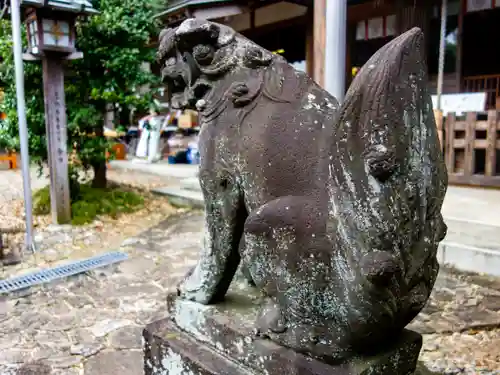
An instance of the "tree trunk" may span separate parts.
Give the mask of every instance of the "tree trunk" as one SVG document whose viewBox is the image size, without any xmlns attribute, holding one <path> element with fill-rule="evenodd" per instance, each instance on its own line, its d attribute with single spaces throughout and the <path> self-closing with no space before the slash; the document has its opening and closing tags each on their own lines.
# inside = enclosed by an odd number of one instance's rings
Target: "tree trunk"
<svg viewBox="0 0 500 375">
<path fill-rule="evenodd" d="M 92 163 L 92 167 L 94 172 L 94 177 L 92 183 L 92 187 L 97 188 L 107 188 L 107 178 L 106 173 L 107 169 L 106 164 L 106 159 L 105 157 L 94 163 Z M 96 137 L 104 137 L 104 130 L 102 126 L 95 130 Z"/>
<path fill-rule="evenodd" d="M 130 109 L 127 107 L 123 107 L 119 113 L 119 125 L 126 127 L 128 127 L 130 122 Z"/>
<path fill-rule="evenodd" d="M 94 172 L 94 177 L 92 183 L 92 187 L 97 188 L 106 188 L 107 186 L 107 181 L 106 170 L 107 170 L 105 161 L 104 161 L 100 163 L 91 164 Z"/>
</svg>

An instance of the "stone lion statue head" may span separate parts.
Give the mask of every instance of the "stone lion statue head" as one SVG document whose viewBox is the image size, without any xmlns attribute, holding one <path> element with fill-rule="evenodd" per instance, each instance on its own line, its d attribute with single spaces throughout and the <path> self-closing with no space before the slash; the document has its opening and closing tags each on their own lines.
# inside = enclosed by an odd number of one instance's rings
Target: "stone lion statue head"
<svg viewBox="0 0 500 375">
<path fill-rule="evenodd" d="M 241 69 L 257 69 L 267 67 L 274 61 L 285 61 L 281 56 L 273 54 L 247 39 L 227 26 L 195 18 L 184 21 L 179 27 L 163 29 L 159 37 L 158 59 L 162 67 L 162 79 L 167 87 L 172 107 L 198 109 L 203 106 L 204 98 L 209 95 L 216 82 L 220 82 L 223 77 Z"/>
</svg>

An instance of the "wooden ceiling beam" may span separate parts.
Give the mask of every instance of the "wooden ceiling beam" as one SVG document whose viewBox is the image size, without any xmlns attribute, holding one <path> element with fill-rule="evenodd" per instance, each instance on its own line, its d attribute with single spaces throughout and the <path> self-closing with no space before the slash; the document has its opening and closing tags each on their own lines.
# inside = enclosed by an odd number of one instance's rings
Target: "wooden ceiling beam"
<svg viewBox="0 0 500 375">
<path fill-rule="evenodd" d="M 349 23 L 356 23 L 368 19 L 379 17 L 386 15 L 394 14 L 396 10 L 395 4 L 390 0 L 379 1 L 375 0 L 370 2 L 354 5 L 348 7 L 347 18 Z"/>
</svg>

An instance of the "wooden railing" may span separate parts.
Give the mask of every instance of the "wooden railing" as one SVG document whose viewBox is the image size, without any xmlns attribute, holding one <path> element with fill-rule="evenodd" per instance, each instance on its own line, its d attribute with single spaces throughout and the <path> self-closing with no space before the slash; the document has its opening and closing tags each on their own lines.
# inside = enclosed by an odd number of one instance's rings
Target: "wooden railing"
<svg viewBox="0 0 500 375">
<path fill-rule="evenodd" d="M 500 187 L 500 113 L 495 110 L 480 113 L 471 112 L 459 117 L 451 112 L 445 119 L 435 112 L 436 124 L 442 145 L 450 183 L 483 186 L 491 186 Z"/>
<path fill-rule="evenodd" d="M 463 80 L 463 92 L 486 92 L 487 96 L 486 105 L 486 109 L 500 109 L 497 105 L 497 102 L 500 106 L 500 74 L 496 74 L 492 75 L 484 75 L 464 77 Z"/>
</svg>

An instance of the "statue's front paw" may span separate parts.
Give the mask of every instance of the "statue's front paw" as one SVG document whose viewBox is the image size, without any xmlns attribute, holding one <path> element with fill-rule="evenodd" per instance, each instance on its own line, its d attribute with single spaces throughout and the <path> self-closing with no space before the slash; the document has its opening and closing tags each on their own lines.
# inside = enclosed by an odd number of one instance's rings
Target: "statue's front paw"
<svg viewBox="0 0 500 375">
<path fill-rule="evenodd" d="M 197 302 L 201 303 L 206 304 L 206 300 L 200 300 L 197 293 L 194 291 L 190 290 L 187 286 L 185 281 L 180 281 L 182 282 L 178 283 L 176 289 L 177 297 L 184 300 Z"/>
<path fill-rule="evenodd" d="M 178 297 L 180 297 L 184 299 L 192 300 L 192 297 L 191 299 L 187 296 L 189 296 L 189 291 L 188 293 L 189 288 L 187 286 L 189 278 L 191 277 L 196 267 L 191 267 L 181 281 L 177 283 L 176 288 L 176 292 Z"/>
<path fill-rule="evenodd" d="M 196 269 L 196 267 L 192 267 L 187 273 L 183 279 L 177 284 L 176 288 L 177 296 L 182 299 L 196 302 L 202 304 L 208 304 L 213 302 L 213 289 L 210 289 L 210 284 L 207 284 L 206 280 L 200 278 L 200 274 Z"/>
</svg>

